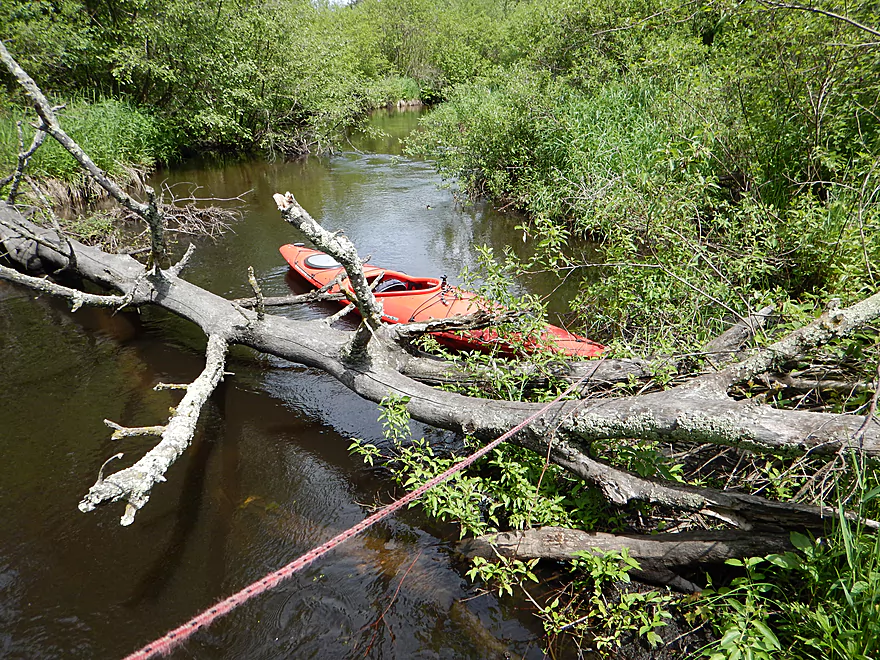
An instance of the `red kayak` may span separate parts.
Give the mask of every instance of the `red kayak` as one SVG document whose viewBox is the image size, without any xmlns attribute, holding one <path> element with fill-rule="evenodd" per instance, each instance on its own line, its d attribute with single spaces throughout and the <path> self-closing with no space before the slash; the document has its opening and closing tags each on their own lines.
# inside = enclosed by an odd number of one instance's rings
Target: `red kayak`
<svg viewBox="0 0 880 660">
<path fill-rule="evenodd" d="M 388 323 L 418 322 L 473 313 L 480 310 L 491 309 L 493 305 L 473 294 L 448 285 L 439 279 L 418 277 L 365 264 L 364 271 L 377 299 L 382 302 L 384 312 L 382 320 Z M 315 288 L 323 287 L 335 279 L 343 269 L 341 265 L 329 255 L 297 244 L 289 244 L 281 247 L 279 251 L 294 271 Z M 602 345 L 552 325 L 547 325 L 535 347 L 540 344 L 567 356 L 584 358 L 595 357 L 605 349 Z M 490 329 L 454 333 L 442 332 L 433 334 L 441 343 L 456 349 L 499 350 L 509 354 L 512 348 Z M 344 278 L 341 285 L 351 293 L 350 283 Z M 338 293 L 341 287 L 335 284 L 328 292 Z"/>
</svg>

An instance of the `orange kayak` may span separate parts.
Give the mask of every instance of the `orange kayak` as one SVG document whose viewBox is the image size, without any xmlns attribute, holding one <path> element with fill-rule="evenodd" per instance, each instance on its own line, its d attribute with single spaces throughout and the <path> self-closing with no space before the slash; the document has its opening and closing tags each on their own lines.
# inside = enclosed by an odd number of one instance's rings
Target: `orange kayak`
<svg viewBox="0 0 880 660">
<path fill-rule="evenodd" d="M 382 320 L 388 323 L 420 322 L 468 314 L 497 307 L 473 293 L 458 289 L 437 278 L 414 277 L 400 272 L 365 264 L 364 271 L 377 299 L 382 302 L 384 312 Z M 281 247 L 280 252 L 294 272 L 315 288 L 323 287 L 335 279 L 343 269 L 330 255 L 305 247 L 301 244 L 289 244 Z M 568 356 L 585 358 L 596 357 L 605 349 L 602 345 L 553 325 L 548 324 L 538 340 L 531 342 L 532 347 L 544 346 Z M 453 349 L 476 349 L 484 351 L 497 350 L 504 353 L 511 353 L 513 349 L 490 328 L 457 333 L 447 332 L 433 333 L 437 340 Z M 343 278 L 341 286 L 351 293 L 350 283 Z M 340 293 L 340 285 L 334 285 L 328 292 Z"/>
</svg>

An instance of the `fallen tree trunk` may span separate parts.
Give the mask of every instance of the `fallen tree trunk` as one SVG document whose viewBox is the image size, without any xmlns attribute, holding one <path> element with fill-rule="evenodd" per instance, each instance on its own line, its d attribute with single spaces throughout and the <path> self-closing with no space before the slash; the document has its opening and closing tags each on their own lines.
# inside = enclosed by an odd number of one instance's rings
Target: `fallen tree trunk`
<svg viewBox="0 0 880 660">
<path fill-rule="evenodd" d="M 627 552 L 641 567 L 629 573 L 635 578 L 648 583 L 667 585 L 680 591 L 690 593 L 700 590 L 696 585 L 676 574 L 673 569 L 702 564 L 720 564 L 729 559 L 737 559 L 785 552 L 792 547 L 787 535 L 777 534 L 746 534 L 734 531 L 701 531 L 651 535 L 631 534 L 610 534 L 555 527 L 544 527 L 479 536 L 459 543 L 458 551 L 471 558 L 478 556 L 491 559 L 498 555 L 526 560 L 534 559 L 571 560 L 584 553 Z"/>
<path fill-rule="evenodd" d="M 819 526 L 835 511 L 803 505 L 780 504 L 743 494 L 703 489 L 640 478 L 590 458 L 583 441 L 619 438 L 644 438 L 711 442 L 760 449 L 833 453 L 844 447 L 865 422 L 864 417 L 778 410 L 759 404 L 735 401 L 713 387 L 700 389 L 691 383 L 665 392 L 613 399 L 567 401 L 557 404 L 516 436 L 515 443 L 544 454 L 579 478 L 598 484 L 614 503 L 642 500 L 703 512 L 742 526 Z M 425 358 L 410 355 L 394 342 L 395 326 L 377 327 L 363 354 L 353 356 L 349 349 L 356 333 L 329 328 L 322 321 L 299 321 L 268 315 L 259 321 L 256 313 L 181 279 L 176 273 L 165 271 L 162 278 L 149 278 L 147 269 L 130 256 L 108 254 L 71 241 L 77 255 L 76 271 L 81 277 L 120 291 L 135 304 L 153 303 L 197 324 L 205 333 L 328 372 L 362 397 L 379 403 L 390 393 L 409 397 L 408 408 L 413 418 L 431 425 L 484 439 L 496 437 L 543 407 L 538 404 L 478 399 L 433 388 L 409 376 Z M 11 258 L 22 266 L 52 272 L 70 265 L 54 232 L 31 225 L 13 208 L 3 204 L 0 208 L 0 236 Z M 880 455 L 880 426 L 875 422 L 867 427 L 861 448 L 870 456 Z M 42 237 L 39 243 L 14 233 L 16 227 Z"/>
</svg>

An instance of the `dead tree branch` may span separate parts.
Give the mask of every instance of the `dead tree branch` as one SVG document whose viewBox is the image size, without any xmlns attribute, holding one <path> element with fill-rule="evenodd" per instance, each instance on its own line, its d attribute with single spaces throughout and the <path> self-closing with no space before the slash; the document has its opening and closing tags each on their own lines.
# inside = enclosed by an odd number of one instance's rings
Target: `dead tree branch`
<svg viewBox="0 0 880 660">
<path fill-rule="evenodd" d="M 314 291 L 303 294 L 293 294 L 284 296 L 268 297 L 263 297 L 263 305 L 266 307 L 273 307 L 316 302 L 332 301 L 336 302 L 347 299 L 343 294 L 335 294 L 321 293 Z M 256 298 L 241 298 L 234 301 L 246 309 L 254 308 L 257 304 Z"/>
<path fill-rule="evenodd" d="M 57 284 L 45 278 L 32 277 L 0 264 L 0 278 L 52 295 L 66 298 L 71 301 L 71 311 L 75 312 L 85 305 L 118 308 L 134 302 L 126 296 L 106 295 L 91 294 Z"/>
<path fill-rule="evenodd" d="M 127 502 L 125 512 L 121 519 L 121 525 L 130 525 L 134 520 L 136 513 L 149 501 L 150 491 L 155 484 L 164 480 L 166 471 L 190 444 L 203 406 L 223 377 L 228 344 L 222 336 L 212 335 L 208 339 L 207 356 L 205 369 L 187 389 L 186 393 L 162 433 L 161 441 L 134 465 L 106 477 L 100 476 L 79 504 L 79 509 L 84 512 L 93 511 L 99 504 L 123 500 Z"/>
<path fill-rule="evenodd" d="M 265 305 L 262 291 L 256 278 L 254 273 L 253 266 L 248 266 L 248 280 L 251 287 L 254 292 L 256 304 L 255 305 L 257 312 L 257 320 L 262 321 L 265 316 Z"/>
<path fill-rule="evenodd" d="M 105 418 L 104 424 L 115 431 L 111 436 L 111 440 L 117 440 L 129 437 L 161 436 L 167 426 L 131 427 L 125 427 Z M 103 480 L 102 476 L 99 481 Z"/>
<path fill-rule="evenodd" d="M 30 159 L 37 150 L 43 143 L 47 134 L 42 125 L 37 127 L 30 146 L 28 150 L 24 150 L 22 127 L 22 122 L 18 120 L 17 124 L 20 146 L 20 151 L 18 155 L 18 161 L 16 169 L 14 173 L 0 181 L 0 189 L 11 182 L 10 192 L 7 198 L 8 202 L 13 204 L 18 194 L 18 190 L 26 168 Z M 58 106 L 52 109 L 56 111 L 60 110 L 62 106 Z"/>
<path fill-rule="evenodd" d="M 348 238 L 338 233 L 331 233 L 321 227 L 295 199 L 288 191 L 285 195 L 275 194 L 274 198 L 284 219 L 304 233 L 316 246 L 334 256 L 344 268 L 358 303 L 359 310 L 366 324 L 374 330 L 380 327 L 383 313 L 382 305 L 373 294 L 370 288 L 355 247 Z"/>
<path fill-rule="evenodd" d="M 793 332 L 771 345 L 761 349 L 752 356 L 742 361 L 729 366 L 712 378 L 719 385 L 725 387 L 747 380 L 761 373 L 776 370 L 786 362 L 806 354 L 810 351 L 835 339 L 847 336 L 880 316 L 880 292 L 875 294 L 845 309 L 841 309 L 834 303 L 815 321 Z"/>
<path fill-rule="evenodd" d="M 0 41 L 0 58 L 27 94 L 42 122 L 42 130 L 53 137 L 67 150 L 89 175 L 119 203 L 142 218 L 150 228 L 151 240 L 151 262 L 154 267 L 154 274 L 159 276 L 161 267 L 167 262 L 167 251 L 164 234 L 164 218 L 154 192 L 151 187 L 146 187 L 149 203 L 145 204 L 136 200 L 126 193 L 115 181 L 99 168 L 78 144 L 68 136 L 59 124 L 53 107 L 33 80 L 20 66 L 11 55 L 2 41 Z"/>
<path fill-rule="evenodd" d="M 554 527 L 544 527 L 484 535 L 459 543 L 459 551 L 471 558 L 478 556 L 493 559 L 497 554 L 525 560 L 532 559 L 572 560 L 580 553 L 591 552 L 601 553 L 626 551 L 641 565 L 638 570 L 631 571 L 631 575 L 640 581 L 665 585 L 689 593 L 700 590 L 693 583 L 675 574 L 672 569 L 700 564 L 717 564 L 733 558 L 743 558 L 784 552 L 792 548 L 786 534 L 755 534 L 721 530 L 650 535 L 630 534 L 611 534 Z"/>
</svg>

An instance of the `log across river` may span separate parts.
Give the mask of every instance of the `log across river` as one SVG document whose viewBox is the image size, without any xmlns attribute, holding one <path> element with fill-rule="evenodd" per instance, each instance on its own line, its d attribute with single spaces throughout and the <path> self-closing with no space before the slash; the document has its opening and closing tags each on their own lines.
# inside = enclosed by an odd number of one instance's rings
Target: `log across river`
<svg viewBox="0 0 880 660">
<path fill-rule="evenodd" d="M 0 656 L 16 658 L 118 658 L 222 597 L 366 517 L 369 504 L 390 499 L 395 488 L 346 452 L 351 436 L 380 440 L 377 406 L 360 399 L 326 374 L 234 348 L 227 368 L 233 373 L 212 398 L 192 448 L 174 467 L 132 527 L 120 528 L 114 506 L 85 516 L 75 507 L 107 458 L 118 451 L 136 459 L 154 439 L 137 437 L 112 442 L 103 418 L 131 426 L 161 424 L 180 395 L 151 389 L 158 382 L 188 382 L 203 368 L 204 338 L 197 329 L 156 309 L 117 315 L 85 308 L 72 315 L 65 304 L 0 283 L 0 560 Z M 198 636 L 173 657 L 250 658 L 440 658 L 541 657 L 539 631 L 510 604 L 503 606 L 492 595 L 464 601 L 477 593 L 450 550 L 457 530 L 433 524 L 413 509 L 347 544 L 325 564 L 317 565 Z M 247 267 L 252 265 L 267 296 L 289 293 L 288 269 L 276 248 L 298 239 L 280 218 L 270 195 L 288 189 L 328 228 L 344 230 L 366 257 L 416 275 L 447 275 L 454 284 L 463 266 L 475 266 L 475 244 L 522 244 L 510 218 L 479 206 L 462 206 L 444 189 L 431 164 L 400 157 L 397 136 L 415 128 L 417 113 L 377 114 L 375 124 L 392 134 L 388 139 L 353 139 L 357 151 L 291 163 L 245 163 L 222 166 L 193 166 L 156 175 L 154 185 L 165 179 L 186 197 L 189 182 L 202 187 L 196 194 L 230 198 L 250 188 L 241 222 L 217 245 L 201 241 L 186 278 L 228 298 L 248 296 Z M 335 307 L 315 305 L 275 312 L 312 318 L 335 311 Z M 450 436 L 413 423 L 414 430 L 441 444 L 455 441 Z M 551 290 L 552 281 L 520 283 L 539 294 Z M 564 311 L 565 292 L 557 292 L 557 310 Z"/>
</svg>

